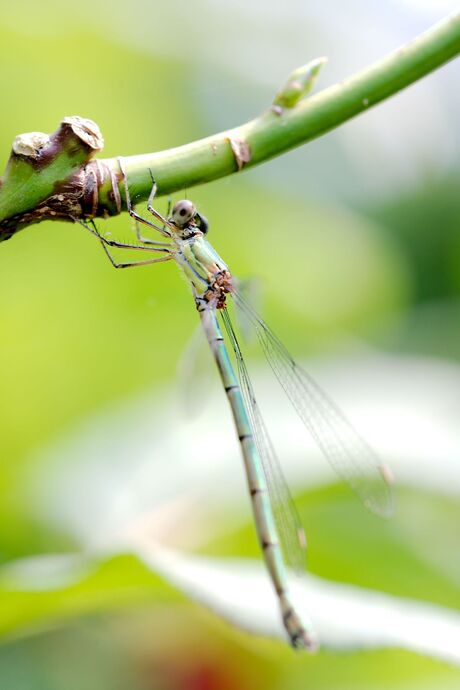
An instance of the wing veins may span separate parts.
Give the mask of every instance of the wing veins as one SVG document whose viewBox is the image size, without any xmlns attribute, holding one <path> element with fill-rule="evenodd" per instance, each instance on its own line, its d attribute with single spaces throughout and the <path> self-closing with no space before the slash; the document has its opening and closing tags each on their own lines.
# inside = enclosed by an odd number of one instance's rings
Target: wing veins
<svg viewBox="0 0 460 690">
<path fill-rule="evenodd" d="M 306 427 L 338 475 L 347 482 L 359 496 L 367 508 L 381 516 L 391 516 L 393 505 L 389 472 L 371 448 L 353 427 L 340 410 L 307 373 L 297 365 L 282 343 L 250 306 L 239 294 L 234 293 L 235 302 L 245 313 L 252 322 L 266 358 L 280 384 Z"/>
</svg>

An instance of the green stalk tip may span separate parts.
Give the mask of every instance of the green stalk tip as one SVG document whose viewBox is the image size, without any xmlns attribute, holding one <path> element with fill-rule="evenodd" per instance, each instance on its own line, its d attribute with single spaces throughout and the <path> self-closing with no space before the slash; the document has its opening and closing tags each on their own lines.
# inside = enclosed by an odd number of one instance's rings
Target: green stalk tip
<svg viewBox="0 0 460 690">
<path fill-rule="evenodd" d="M 276 95 L 273 102 L 274 108 L 292 108 L 301 100 L 307 96 L 312 90 L 321 69 L 328 61 L 328 57 L 321 57 L 315 59 L 293 71 L 284 85 Z"/>
</svg>

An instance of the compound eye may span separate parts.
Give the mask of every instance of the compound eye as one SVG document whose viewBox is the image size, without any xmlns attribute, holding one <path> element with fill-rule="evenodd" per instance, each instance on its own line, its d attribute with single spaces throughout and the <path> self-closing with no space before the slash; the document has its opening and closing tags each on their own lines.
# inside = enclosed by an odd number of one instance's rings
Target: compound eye
<svg viewBox="0 0 460 690">
<path fill-rule="evenodd" d="M 172 213 L 172 218 L 175 224 L 181 226 L 186 225 L 194 216 L 196 212 L 195 206 L 191 201 L 187 200 L 181 200 L 176 203 L 173 208 Z"/>
</svg>

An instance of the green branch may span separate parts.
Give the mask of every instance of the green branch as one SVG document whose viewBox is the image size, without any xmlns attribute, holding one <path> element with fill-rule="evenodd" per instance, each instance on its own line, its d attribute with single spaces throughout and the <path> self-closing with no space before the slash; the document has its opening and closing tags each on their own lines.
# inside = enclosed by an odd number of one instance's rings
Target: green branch
<svg viewBox="0 0 460 690">
<path fill-rule="evenodd" d="M 339 83 L 308 99 L 304 98 L 323 63 L 321 59 L 295 71 L 275 97 L 274 105 L 260 116 L 244 125 L 180 147 L 159 152 L 127 157 L 124 161 L 130 184 L 136 189 L 136 199 L 147 199 L 151 186 L 151 169 L 158 184 L 159 196 L 213 180 L 261 163 L 319 136 L 393 95 L 460 54 L 460 12 L 447 18 L 409 43 L 345 81 Z M 20 227 L 45 218 L 69 217 L 67 198 L 61 209 L 57 200 L 56 188 L 63 197 L 62 187 L 67 183 L 66 192 L 72 193 L 72 214 L 75 218 L 117 214 L 125 207 L 117 159 L 93 161 L 79 170 L 78 189 L 71 188 L 76 174 L 75 157 L 66 177 L 61 166 L 53 165 L 59 176 L 43 176 L 45 166 L 39 167 L 35 158 L 33 170 L 41 175 L 32 174 L 28 165 L 27 187 L 20 176 L 17 181 L 22 184 L 21 195 L 14 194 L 15 177 L 7 174 L 16 168 L 10 163 L 0 188 L 0 239 L 11 236 Z M 94 200 L 87 188 L 84 173 L 87 168 L 91 175 L 91 184 L 97 179 L 98 199 Z M 53 214 L 43 211 L 43 204 L 52 208 Z M 86 202 L 77 203 L 79 193 Z M 15 152 L 15 161 L 23 155 Z M 42 206 L 38 215 L 37 204 Z"/>
</svg>

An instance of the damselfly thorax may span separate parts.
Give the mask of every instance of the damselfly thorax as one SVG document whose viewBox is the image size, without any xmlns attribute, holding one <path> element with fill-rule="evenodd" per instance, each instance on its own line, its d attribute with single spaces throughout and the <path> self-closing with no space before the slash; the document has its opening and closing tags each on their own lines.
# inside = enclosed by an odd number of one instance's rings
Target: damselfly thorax
<svg viewBox="0 0 460 690">
<path fill-rule="evenodd" d="M 200 311 L 205 305 L 218 309 L 224 308 L 226 301 L 226 295 L 233 291 L 233 281 L 232 276 L 226 265 L 206 239 L 200 233 L 188 239 L 177 238 L 175 242 L 177 249 L 174 258 L 183 271 L 191 286 L 197 307 Z"/>
</svg>

